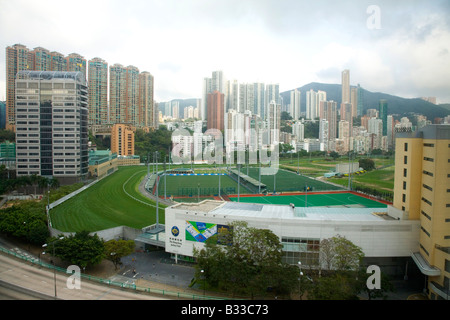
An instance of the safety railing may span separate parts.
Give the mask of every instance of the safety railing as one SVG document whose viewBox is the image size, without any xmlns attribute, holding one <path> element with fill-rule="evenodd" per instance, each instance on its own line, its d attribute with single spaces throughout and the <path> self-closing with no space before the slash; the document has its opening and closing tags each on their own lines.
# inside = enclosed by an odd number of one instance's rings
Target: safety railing
<svg viewBox="0 0 450 320">
<path fill-rule="evenodd" d="M 138 286 L 132 283 L 125 283 L 102 278 L 82 273 L 81 274 L 81 278 L 104 285 L 113 286 L 124 289 L 128 289 L 145 293 L 173 297 L 177 299 L 196 300 L 230 300 L 230 298 L 204 295 L 192 293 L 180 292 L 150 287 Z M 54 269 L 58 272 L 72 275 L 72 272 L 67 272 L 67 269 L 63 268 L 44 262 L 39 258 L 28 256 L 0 247 L 0 251 L 36 265 L 53 270 Z"/>
</svg>

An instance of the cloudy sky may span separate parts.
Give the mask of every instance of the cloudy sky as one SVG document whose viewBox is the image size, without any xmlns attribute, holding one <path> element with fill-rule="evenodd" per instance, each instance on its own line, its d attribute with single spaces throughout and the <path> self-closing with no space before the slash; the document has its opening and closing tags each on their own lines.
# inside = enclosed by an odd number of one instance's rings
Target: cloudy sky
<svg viewBox="0 0 450 320">
<path fill-rule="evenodd" d="M 67 1 L 63 0 L 0 0 L 0 64 L 0 100 L 5 100 L 5 47 L 18 43 L 32 49 L 39 46 L 67 55 L 76 51 L 88 60 L 98 56 L 110 64 L 134 65 L 141 71 L 149 71 L 155 76 L 155 97 L 158 102 L 181 98 L 201 98 L 202 78 L 210 77 L 213 70 L 223 70 L 227 79 L 249 82 L 279 83 L 282 92 L 313 82 L 340 83 L 342 69 L 350 69 L 350 81 L 352 85 L 358 84 L 370 91 L 378 91 L 405 97 L 436 96 L 438 103 L 450 103 L 450 0 L 415 1 L 409 0 L 384 1 L 378 0 L 304 1 L 300 0 L 88 0 Z"/>
</svg>

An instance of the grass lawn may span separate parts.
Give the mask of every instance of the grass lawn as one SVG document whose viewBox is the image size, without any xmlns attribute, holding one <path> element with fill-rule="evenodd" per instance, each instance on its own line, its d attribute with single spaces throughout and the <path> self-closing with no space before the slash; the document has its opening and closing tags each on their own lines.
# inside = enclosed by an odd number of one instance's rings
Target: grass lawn
<svg viewBox="0 0 450 320">
<path fill-rule="evenodd" d="M 74 232 L 85 230 L 92 232 L 119 226 L 123 225 L 135 228 L 141 228 L 152 224 L 156 222 L 156 208 L 145 204 L 133 199 L 130 195 L 142 201 L 151 205 L 155 205 L 155 203 L 139 193 L 138 188 L 139 183 L 143 179 L 147 172 L 146 168 L 141 166 L 135 166 L 133 167 L 120 167 L 118 171 L 108 177 L 103 179 L 88 189 L 76 196 L 51 210 L 50 211 L 50 216 L 53 227 L 61 231 L 68 232 Z M 159 222 L 164 223 L 164 210 L 160 208 Z M 160 203 L 159 207 L 164 208 Z"/>
<path fill-rule="evenodd" d="M 308 177 L 301 175 L 297 175 L 296 173 L 286 170 L 280 168 L 277 173 L 275 179 L 273 175 L 261 175 L 261 182 L 267 186 L 267 191 L 273 192 L 274 188 L 274 184 L 277 192 L 294 191 L 303 191 L 306 186 L 313 187 L 313 191 L 326 190 L 342 190 L 342 188 L 320 181 L 312 179 Z M 259 181 L 259 168 L 249 168 L 249 176 Z M 241 169 L 242 174 L 247 174 L 247 167 Z"/>
<path fill-rule="evenodd" d="M 382 192 L 393 191 L 394 185 L 395 166 L 391 166 L 380 169 L 370 171 L 363 174 L 357 175 L 352 175 L 352 185 L 358 184 L 359 185 L 376 189 Z M 344 186 L 348 186 L 348 177 L 341 178 L 328 178 L 327 180 L 334 183 L 343 185 Z"/>
</svg>

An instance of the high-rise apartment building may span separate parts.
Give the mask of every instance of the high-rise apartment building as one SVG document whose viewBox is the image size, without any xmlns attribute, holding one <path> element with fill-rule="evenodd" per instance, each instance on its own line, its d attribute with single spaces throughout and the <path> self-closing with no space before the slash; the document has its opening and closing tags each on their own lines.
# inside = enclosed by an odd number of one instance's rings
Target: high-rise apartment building
<svg viewBox="0 0 450 320">
<path fill-rule="evenodd" d="M 385 136 L 387 136 L 387 123 L 388 109 L 388 105 L 386 100 L 382 99 L 379 102 L 379 116 L 383 123 L 382 135 Z"/>
<path fill-rule="evenodd" d="M 351 101 L 350 92 L 351 94 L 350 87 L 350 71 L 347 69 L 346 69 L 342 71 L 341 78 L 342 92 L 342 96 L 341 103 L 350 103 Z"/>
<path fill-rule="evenodd" d="M 414 132 L 396 132 L 394 201 L 392 206 L 402 212 L 407 219 L 420 220 L 421 230 L 417 251 L 412 253 L 412 257 L 420 270 L 426 277 L 426 289 L 430 299 L 449 299 L 450 287 L 450 185 L 450 125 L 429 125 Z"/>
<path fill-rule="evenodd" d="M 328 121 L 328 141 L 333 141 L 336 139 L 337 135 L 337 102 L 333 101 L 321 101 L 320 103 L 319 112 L 319 116 L 320 120 L 324 120 Z"/>
<path fill-rule="evenodd" d="M 223 132 L 224 128 L 224 107 L 225 95 L 217 90 L 212 93 L 208 94 L 207 105 L 207 129 L 217 129 Z"/>
<path fill-rule="evenodd" d="M 268 108 L 268 112 L 266 120 L 267 120 L 267 128 L 269 131 L 269 144 L 274 145 L 280 143 L 281 116 L 281 105 L 274 100 L 272 100 L 269 105 Z"/>
<path fill-rule="evenodd" d="M 203 121 L 208 119 L 207 111 L 208 113 L 208 95 L 212 92 L 217 91 L 224 94 L 224 103 L 229 99 L 225 96 L 227 92 L 226 85 L 226 81 L 224 76 L 223 71 L 212 71 L 212 78 L 204 78 L 202 86 L 202 94 L 201 117 Z"/>
<path fill-rule="evenodd" d="M 139 74 L 139 126 L 149 127 L 155 129 L 158 127 L 158 119 L 154 102 L 154 78 L 149 72 L 145 71 Z"/>
<path fill-rule="evenodd" d="M 134 155 L 134 132 L 130 126 L 126 124 L 114 124 L 111 131 L 111 149 L 112 153 L 117 153 L 118 156 L 129 156 Z"/>
<path fill-rule="evenodd" d="M 16 157 L 17 165 L 16 171 L 18 176 L 37 174 L 41 176 L 57 178 L 62 184 L 78 182 L 88 175 L 88 96 L 86 79 L 81 72 L 24 71 L 20 71 L 17 75 L 16 84 L 16 143 L 17 153 Z"/>
<path fill-rule="evenodd" d="M 87 60 L 81 55 L 77 53 L 71 53 L 66 57 L 66 61 L 67 71 L 74 72 L 82 72 L 82 73 L 86 79 L 87 75 Z"/>
<path fill-rule="evenodd" d="M 359 83 L 357 86 L 357 111 L 356 116 L 362 116 L 364 111 L 364 89 L 362 88 L 361 87 Z"/>
<path fill-rule="evenodd" d="M 126 99 L 127 83 L 126 79 L 127 71 L 123 65 L 119 64 L 115 64 L 110 67 L 110 93 L 109 97 L 110 101 L 109 122 L 113 124 L 120 123 L 126 123 Z"/>
<path fill-rule="evenodd" d="M 28 70 L 29 68 L 29 49 L 25 46 L 20 44 L 16 44 L 6 48 L 6 129 L 15 131 L 15 85 L 16 75 L 19 71 Z"/>
<path fill-rule="evenodd" d="M 139 69 L 134 66 L 127 66 L 126 69 L 126 104 L 125 108 L 126 108 L 125 112 L 126 116 L 125 123 L 131 124 L 135 126 L 139 126 Z"/>
<path fill-rule="evenodd" d="M 290 92 L 290 113 L 293 119 L 296 121 L 300 118 L 301 100 L 301 93 L 299 90 L 295 89 Z"/>
<path fill-rule="evenodd" d="M 96 57 L 88 62 L 88 83 L 89 105 L 89 125 L 104 125 L 108 123 L 108 66 L 107 62 L 100 58 Z"/>
</svg>

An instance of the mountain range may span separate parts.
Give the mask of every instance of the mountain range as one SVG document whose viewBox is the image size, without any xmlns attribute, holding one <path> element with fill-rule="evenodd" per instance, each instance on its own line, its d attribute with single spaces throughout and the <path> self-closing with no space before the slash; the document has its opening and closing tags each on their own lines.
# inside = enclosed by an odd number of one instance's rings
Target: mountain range
<svg viewBox="0 0 450 320">
<path fill-rule="evenodd" d="M 378 109 L 380 99 L 384 99 L 387 101 L 388 109 L 388 114 L 391 114 L 399 118 L 405 116 L 411 118 L 413 114 L 421 114 L 427 117 L 427 119 L 433 122 L 435 118 L 441 118 L 450 115 L 450 105 L 448 104 L 436 105 L 420 98 L 404 98 L 380 92 L 372 92 L 360 87 L 363 91 L 363 115 L 367 109 Z M 329 84 L 313 82 L 298 88 L 301 93 L 301 112 L 306 112 L 306 92 L 312 89 L 315 91 L 321 90 L 326 92 L 328 101 L 332 100 L 338 102 L 338 108 L 340 105 L 342 93 L 340 84 Z M 295 89 L 280 93 L 283 99 L 283 104 L 285 105 L 290 103 L 290 91 Z"/>
</svg>

